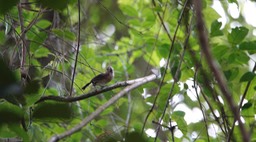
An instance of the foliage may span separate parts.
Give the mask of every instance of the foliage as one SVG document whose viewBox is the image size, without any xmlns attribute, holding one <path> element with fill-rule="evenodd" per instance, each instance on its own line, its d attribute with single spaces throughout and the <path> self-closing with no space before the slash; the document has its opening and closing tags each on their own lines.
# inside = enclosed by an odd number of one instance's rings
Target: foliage
<svg viewBox="0 0 256 142">
<path fill-rule="evenodd" d="M 26 141 L 42 141 L 51 140 L 56 135 L 62 134 L 80 124 L 100 107 L 125 88 L 121 87 L 82 100 L 69 102 L 64 98 L 78 97 L 93 91 L 92 87 L 83 91 L 81 87 L 111 64 L 115 70 L 115 78 L 108 85 L 127 80 L 143 77 L 152 73 L 151 68 L 160 69 L 161 77 L 130 91 L 123 97 L 104 110 L 101 114 L 94 117 L 90 124 L 65 138 L 65 141 L 170 141 L 227 141 L 241 141 L 243 136 L 242 129 L 235 124 L 234 110 L 229 107 L 230 100 L 225 99 L 221 84 L 216 79 L 201 49 L 196 26 L 196 18 L 192 1 L 181 0 L 132 1 L 125 0 L 113 1 L 82 1 L 68 0 L 62 1 L 36 0 L 29 0 L 25 2 L 0 0 L 0 48 L 1 52 L 0 67 L 0 138 L 17 138 Z M 201 29 L 206 33 L 214 61 L 218 66 L 229 91 L 234 105 L 238 108 L 247 133 L 251 132 L 251 141 L 256 140 L 254 115 L 256 110 L 255 98 L 256 82 L 255 76 L 256 64 L 252 55 L 256 52 L 254 36 L 252 31 L 253 27 L 245 22 L 241 13 L 237 20 L 232 19 L 229 12 L 225 11 L 230 20 L 225 25 L 218 20 L 220 17 L 211 6 L 213 2 L 203 0 L 203 12 L 205 24 L 205 29 Z M 224 8 L 230 3 L 235 3 L 239 6 L 243 5 L 234 0 L 220 1 Z M 50 100 L 38 101 L 43 98 L 48 96 L 65 99 L 58 101 Z M 233 21 L 238 21 L 241 26 L 231 27 Z"/>
</svg>

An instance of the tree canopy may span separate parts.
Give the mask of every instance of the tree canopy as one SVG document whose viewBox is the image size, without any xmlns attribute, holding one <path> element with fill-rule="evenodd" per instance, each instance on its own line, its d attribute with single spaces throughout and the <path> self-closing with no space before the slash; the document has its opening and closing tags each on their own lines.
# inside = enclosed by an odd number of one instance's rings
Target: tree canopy
<svg viewBox="0 0 256 142">
<path fill-rule="evenodd" d="M 237 0 L 212 1 L 204 0 L 164 0 L 140 1 L 118 0 L 111 1 L 49 0 L 0 0 L 0 118 L 0 141 L 7 141 L 75 141 L 125 141 L 129 142 L 166 141 L 255 141 L 256 82 L 255 75 L 256 66 L 255 59 L 256 46 L 254 25 L 246 21 L 245 2 Z M 103 86 L 90 86 L 83 90 L 83 86 L 88 83 L 97 75 L 105 72 L 108 66 L 112 66 L 114 70 L 114 78 L 108 83 Z M 236 6 L 238 13 L 236 17 L 230 10 L 230 6 Z M 248 0 L 249 4 L 256 5 L 256 2 Z"/>
</svg>

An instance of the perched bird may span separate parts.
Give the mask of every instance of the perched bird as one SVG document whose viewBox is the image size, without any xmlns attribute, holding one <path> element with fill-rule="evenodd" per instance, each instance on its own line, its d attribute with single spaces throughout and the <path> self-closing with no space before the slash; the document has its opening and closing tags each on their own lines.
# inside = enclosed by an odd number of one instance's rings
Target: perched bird
<svg viewBox="0 0 256 142">
<path fill-rule="evenodd" d="M 82 88 L 83 90 L 87 87 L 92 83 L 93 86 L 99 85 L 97 86 L 102 86 L 106 84 L 112 80 L 114 76 L 114 69 L 110 66 L 108 66 L 105 73 L 102 73 L 96 76 L 88 83 L 83 87 Z"/>
</svg>

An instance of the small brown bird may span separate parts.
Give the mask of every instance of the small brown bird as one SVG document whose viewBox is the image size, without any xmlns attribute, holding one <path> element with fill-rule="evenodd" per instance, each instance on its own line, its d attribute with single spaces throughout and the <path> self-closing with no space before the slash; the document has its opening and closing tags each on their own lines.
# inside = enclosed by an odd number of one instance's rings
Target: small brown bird
<svg viewBox="0 0 256 142">
<path fill-rule="evenodd" d="M 88 83 L 83 87 L 82 88 L 83 90 L 87 87 L 92 83 L 93 86 L 100 85 L 98 86 L 102 86 L 106 84 L 112 80 L 114 76 L 114 69 L 110 66 L 108 66 L 105 73 L 102 73 L 96 76 Z"/>
</svg>

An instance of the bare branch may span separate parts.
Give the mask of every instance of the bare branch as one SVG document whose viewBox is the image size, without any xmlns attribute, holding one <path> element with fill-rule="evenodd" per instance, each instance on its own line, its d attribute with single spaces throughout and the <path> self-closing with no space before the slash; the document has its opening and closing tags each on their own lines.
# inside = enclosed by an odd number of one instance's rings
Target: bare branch
<svg viewBox="0 0 256 142">
<path fill-rule="evenodd" d="M 71 87 L 70 92 L 70 96 L 72 96 L 73 92 L 73 88 L 74 80 L 76 71 L 77 61 L 78 63 L 78 58 L 80 47 L 80 20 L 81 22 L 80 18 L 81 20 L 80 16 L 81 18 L 80 13 L 80 7 L 81 3 L 80 5 L 80 0 L 78 0 L 78 31 L 77 44 L 76 53 L 74 67 L 72 76 Z"/>
<path fill-rule="evenodd" d="M 79 131 L 84 127 L 96 117 L 107 108 L 110 106 L 123 96 L 132 90 L 138 87 L 139 87 L 144 84 L 152 81 L 156 79 L 157 79 L 157 75 L 153 74 L 150 75 L 145 77 L 142 80 L 134 82 L 134 83 L 129 86 L 128 86 L 121 91 L 113 97 L 107 102 L 103 105 L 101 106 L 90 115 L 74 127 L 71 129 L 61 134 L 53 136 L 50 138 L 49 142 L 54 142 L 58 141 L 75 133 Z"/>
<path fill-rule="evenodd" d="M 132 80 L 125 81 L 119 82 L 107 87 L 105 87 L 100 90 L 95 90 L 86 94 L 80 95 L 81 96 L 70 97 L 54 96 L 50 95 L 48 96 L 44 96 L 39 99 L 35 104 L 48 100 L 60 102 L 73 102 L 81 100 L 95 96 L 101 93 L 109 91 L 120 87 L 124 87 L 130 85 L 140 82 L 142 82 L 146 79 L 153 75 L 158 76 L 154 74 L 151 74 L 151 75 L 136 79 Z"/>
</svg>

